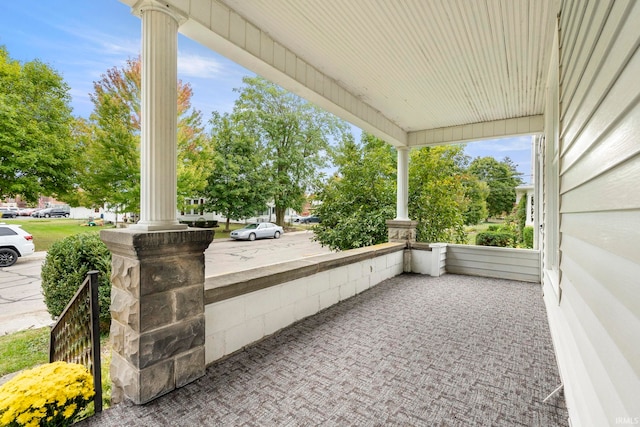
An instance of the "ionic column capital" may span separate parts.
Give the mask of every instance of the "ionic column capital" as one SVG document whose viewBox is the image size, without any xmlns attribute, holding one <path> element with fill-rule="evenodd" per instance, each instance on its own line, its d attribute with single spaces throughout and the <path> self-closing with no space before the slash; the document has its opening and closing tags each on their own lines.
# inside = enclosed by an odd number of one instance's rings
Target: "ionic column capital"
<svg viewBox="0 0 640 427">
<path fill-rule="evenodd" d="M 170 16 L 180 25 L 187 21 L 187 15 L 183 12 L 177 9 L 173 6 L 157 0 L 139 0 L 132 8 L 132 14 L 139 17 L 142 17 L 143 13 L 147 11 L 156 11 L 164 13 Z"/>
</svg>

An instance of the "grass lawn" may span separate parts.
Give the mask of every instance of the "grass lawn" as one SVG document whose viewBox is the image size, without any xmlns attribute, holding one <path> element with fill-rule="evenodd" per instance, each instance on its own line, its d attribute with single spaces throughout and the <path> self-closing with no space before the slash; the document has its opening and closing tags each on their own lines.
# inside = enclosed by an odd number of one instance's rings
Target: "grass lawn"
<svg viewBox="0 0 640 427">
<path fill-rule="evenodd" d="M 36 366 L 43 363 L 47 363 L 49 358 L 49 327 L 26 330 L 7 335 L 0 336 L 0 376 Z"/>
<path fill-rule="evenodd" d="M 477 234 L 484 231 L 487 231 L 488 227 L 492 225 L 500 225 L 505 221 L 499 220 L 493 220 L 493 219 L 488 222 L 484 222 L 476 225 L 464 227 L 467 235 L 467 244 L 471 245 L 475 245 L 475 242 Z"/>
<path fill-rule="evenodd" d="M 91 227 L 86 226 L 87 220 L 69 219 L 23 219 L 18 218 L 2 220 L 8 224 L 16 224 L 21 225 L 23 229 L 33 235 L 36 251 L 47 251 L 53 243 L 66 237 L 71 235 L 88 232 L 98 232 L 103 229 L 114 228 L 114 226 L 110 225 Z M 230 223 L 230 231 L 224 231 L 225 223 L 219 223 L 219 227 L 215 228 L 214 239 L 222 239 L 230 237 L 230 232 L 237 229 L 241 228 L 246 224 L 240 223 Z M 306 227 L 299 226 L 295 228 L 304 229 Z"/>
<path fill-rule="evenodd" d="M 244 227 L 246 225 L 243 223 L 237 223 L 231 222 L 229 225 L 229 231 L 225 231 L 226 222 L 218 222 L 219 227 L 214 228 L 214 239 L 222 239 L 229 238 L 231 231 L 233 231 Z"/>
<path fill-rule="evenodd" d="M 21 219 L 17 218 L 3 220 L 8 224 L 16 224 L 21 225 L 23 229 L 34 236 L 35 251 L 47 251 L 52 243 L 71 235 L 87 232 L 99 232 L 99 230 L 107 228 L 113 228 L 113 226 L 91 227 L 81 225 L 87 224 L 87 220 L 69 219 Z"/>
</svg>

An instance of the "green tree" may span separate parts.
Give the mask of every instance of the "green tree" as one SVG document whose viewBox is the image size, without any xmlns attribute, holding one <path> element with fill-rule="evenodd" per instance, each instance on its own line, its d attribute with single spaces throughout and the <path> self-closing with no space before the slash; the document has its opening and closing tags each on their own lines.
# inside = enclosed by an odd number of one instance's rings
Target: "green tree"
<svg viewBox="0 0 640 427">
<path fill-rule="evenodd" d="M 321 203 L 316 211 L 323 221 L 314 230 L 316 240 L 332 249 L 348 249 L 371 245 L 387 241 L 386 221 L 395 217 L 396 191 L 396 151 L 390 145 L 368 134 L 363 134 L 361 143 L 357 144 L 351 139 L 345 139 L 337 148 L 334 155 L 334 161 L 338 168 L 337 173 L 326 183 L 317 196 Z M 465 183 L 469 178 L 464 169 L 468 160 L 461 146 L 425 148 L 412 151 L 409 172 L 409 216 L 418 221 L 418 240 L 429 242 L 461 242 L 465 240 L 463 212 L 469 205 Z"/>
<path fill-rule="evenodd" d="M 177 147 L 178 152 L 177 165 L 177 201 L 179 210 L 187 210 L 186 201 L 204 192 L 207 184 L 207 177 L 211 163 L 212 155 L 211 139 L 207 137 L 202 122 L 201 112 L 192 108 L 191 99 L 193 92 L 191 86 L 187 84 L 180 84 L 178 94 L 178 124 Z"/>
<path fill-rule="evenodd" d="M 372 245 L 388 241 L 386 221 L 395 217 L 396 186 L 396 156 L 395 149 L 381 140 L 363 132 L 361 144 L 355 143 L 351 135 L 346 136 L 333 153 L 337 171 L 316 196 L 321 203 L 315 211 L 323 221 L 316 226 L 314 239 L 334 250 L 343 250 Z"/>
<path fill-rule="evenodd" d="M 221 213 L 226 217 L 226 230 L 229 230 L 230 219 L 240 219 L 255 215 L 259 211 L 266 209 L 268 196 L 268 184 L 264 178 L 265 172 L 262 163 L 262 154 L 260 146 L 251 135 L 247 134 L 242 123 L 234 115 L 214 113 L 210 122 L 212 126 L 212 139 L 214 146 L 214 155 L 208 172 L 207 183 L 202 195 L 206 198 L 205 206 L 209 210 Z"/>
<path fill-rule="evenodd" d="M 234 108 L 234 114 L 245 124 L 247 132 L 262 144 L 267 174 L 263 177 L 270 183 L 270 195 L 275 205 L 277 224 L 284 225 L 284 214 L 287 208 L 301 210 L 307 191 L 317 183 L 319 172 L 326 164 L 326 155 L 331 138 L 340 141 L 346 130 L 345 122 L 275 85 L 259 77 L 244 77 L 244 87 L 236 89 L 240 94 Z"/>
<path fill-rule="evenodd" d="M 57 72 L 38 60 L 22 63 L 11 59 L 6 48 L 0 46 L 0 196 L 19 196 L 31 202 L 36 201 L 40 195 L 50 195 L 61 199 L 73 190 L 74 177 L 72 165 L 76 164 L 75 151 L 71 136 L 73 118 L 71 114 L 69 87 Z"/>
<path fill-rule="evenodd" d="M 517 234 L 517 243 L 521 243 L 524 241 L 524 237 L 523 233 L 526 226 L 527 214 L 527 200 L 529 196 L 525 193 L 521 197 L 517 206 L 515 209 L 515 217 L 517 226 L 516 230 Z"/>
<path fill-rule="evenodd" d="M 95 108 L 86 127 L 85 141 L 86 149 L 86 159 L 82 170 L 80 184 L 86 199 L 93 206 L 109 206 L 119 212 L 138 212 L 140 197 L 140 157 L 139 153 L 140 135 L 140 65 L 138 61 L 129 60 L 124 68 L 113 67 L 94 84 L 94 93 L 90 95 Z"/>
<path fill-rule="evenodd" d="M 464 180 L 464 168 L 466 159 L 463 146 L 438 146 L 436 147 L 427 147 L 412 151 L 410 160 L 409 177 L 409 213 L 411 218 L 418 221 L 417 232 L 417 240 L 425 242 L 442 242 L 463 243 L 466 238 L 464 228 L 464 213 L 468 205 Z"/>
<path fill-rule="evenodd" d="M 488 185 L 489 189 L 489 194 L 487 197 L 487 208 L 489 216 L 498 216 L 512 211 L 516 198 L 515 187 L 523 183 L 521 179 L 514 163 L 508 157 L 501 161 L 497 161 L 494 157 L 478 157 L 472 161 L 469 167 L 469 172 Z"/>
<path fill-rule="evenodd" d="M 487 204 L 486 200 L 489 194 L 489 188 L 487 184 L 471 174 L 465 172 L 463 180 L 463 184 L 465 188 L 465 194 L 468 201 L 468 205 L 463 213 L 465 225 L 475 225 L 487 219 L 488 215 Z"/>
<path fill-rule="evenodd" d="M 82 190 L 82 197 L 88 205 L 97 206 L 108 205 L 121 212 L 139 212 L 140 190 L 140 122 L 141 66 L 140 58 L 128 60 L 124 68 L 114 67 L 108 70 L 98 81 L 94 82 L 94 92 L 90 95 L 94 106 L 89 122 L 79 125 L 78 139 L 83 147 L 85 159 L 81 166 L 79 183 Z M 194 196 L 204 189 L 206 177 L 205 170 L 208 152 L 208 143 L 201 121 L 201 113 L 191 107 L 190 101 L 192 94 L 191 86 L 178 81 L 177 123 L 178 127 L 178 160 L 177 164 L 178 180 L 178 203 L 184 203 L 185 198 Z"/>
</svg>

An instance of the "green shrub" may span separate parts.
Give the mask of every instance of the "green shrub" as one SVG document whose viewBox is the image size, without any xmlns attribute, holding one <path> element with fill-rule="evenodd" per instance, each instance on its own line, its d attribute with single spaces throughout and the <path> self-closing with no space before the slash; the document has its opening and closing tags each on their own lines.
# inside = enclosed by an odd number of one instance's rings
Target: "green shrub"
<svg viewBox="0 0 640 427">
<path fill-rule="evenodd" d="M 500 229 L 500 225 L 489 225 L 487 229 L 487 231 L 494 231 L 494 232 L 499 230 Z"/>
<path fill-rule="evenodd" d="M 528 197 L 525 193 L 521 198 L 516 209 L 516 218 L 517 230 L 516 228 L 517 234 L 517 241 L 522 243 L 524 239 L 523 232 L 526 224 L 527 212 L 527 199 Z"/>
<path fill-rule="evenodd" d="M 533 231 L 533 227 L 529 226 L 528 226 L 523 229 L 523 246 L 526 248 L 533 248 L 533 238 L 534 234 Z"/>
<path fill-rule="evenodd" d="M 41 271 L 44 301 L 50 314 L 54 317 L 59 316 L 80 286 L 84 280 L 88 271 L 95 270 L 99 271 L 99 286 L 100 326 L 102 331 L 108 331 L 110 320 L 110 298 L 111 286 L 110 282 L 111 268 L 111 254 L 97 233 L 85 233 L 70 236 L 56 242 L 50 247 Z"/>
<path fill-rule="evenodd" d="M 512 233 L 501 231 L 485 231 L 477 234 L 476 239 L 476 245 L 488 246 L 505 247 L 514 247 L 515 241 L 515 235 Z"/>
</svg>

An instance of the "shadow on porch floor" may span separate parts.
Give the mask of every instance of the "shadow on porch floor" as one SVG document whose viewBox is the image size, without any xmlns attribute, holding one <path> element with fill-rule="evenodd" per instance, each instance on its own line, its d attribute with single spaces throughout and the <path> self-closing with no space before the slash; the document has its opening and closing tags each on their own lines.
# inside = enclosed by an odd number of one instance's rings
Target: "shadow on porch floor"
<svg viewBox="0 0 640 427">
<path fill-rule="evenodd" d="M 438 278 L 416 275 L 401 275 L 384 282 L 374 288 L 302 321 L 208 368 L 206 377 L 143 406 L 120 404 L 80 424 L 94 426 L 210 426 L 405 425 L 446 426 L 566 426 L 568 416 L 562 392 L 543 404 L 542 400 L 560 384 L 540 286 L 536 284 L 448 274 Z"/>
</svg>

